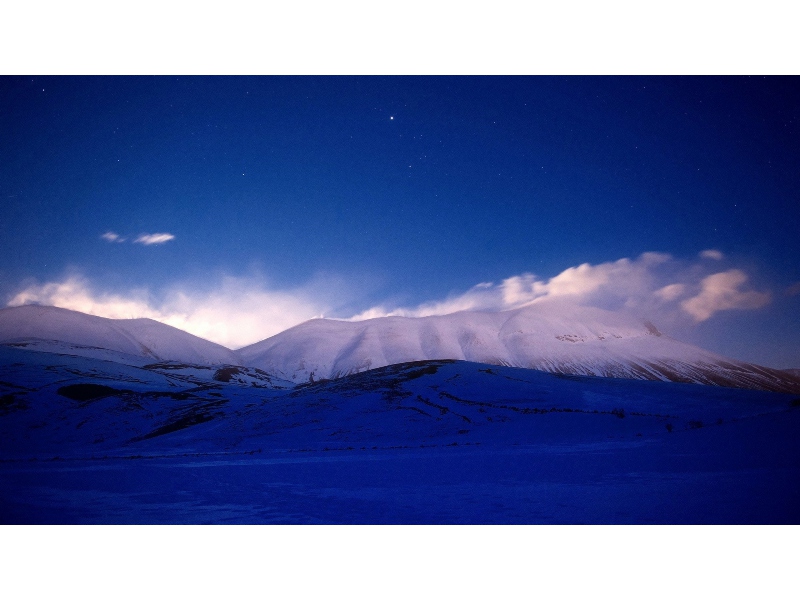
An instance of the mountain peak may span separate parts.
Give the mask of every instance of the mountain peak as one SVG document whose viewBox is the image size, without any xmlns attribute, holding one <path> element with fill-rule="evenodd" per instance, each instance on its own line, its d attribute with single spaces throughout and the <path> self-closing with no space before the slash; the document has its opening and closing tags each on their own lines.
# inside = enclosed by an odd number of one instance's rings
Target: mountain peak
<svg viewBox="0 0 800 600">
<path fill-rule="evenodd" d="M 0 342 L 23 342 L 27 340 L 52 341 L 62 343 L 54 347 L 53 352 L 65 352 L 64 344 L 73 345 L 76 352 L 92 354 L 92 350 L 108 350 L 138 357 L 146 357 L 158 360 L 172 360 L 197 364 L 240 364 L 237 356 L 229 349 L 176 328 L 148 318 L 132 319 L 110 319 L 52 306 L 26 305 L 0 309 Z M 37 349 L 45 349 L 40 343 Z"/>
<path fill-rule="evenodd" d="M 783 391 L 800 391 L 800 379 L 778 371 L 739 362 L 664 336 L 652 322 L 594 307 L 572 306 L 568 309 L 549 303 L 539 303 L 505 312 L 463 311 L 446 315 L 412 318 L 391 316 L 359 321 L 311 320 L 261 342 L 236 351 L 243 363 L 261 368 L 284 378 L 298 382 L 339 377 L 392 364 L 424 360 L 458 360 L 535 369 L 553 373 L 688 382 Z"/>
</svg>

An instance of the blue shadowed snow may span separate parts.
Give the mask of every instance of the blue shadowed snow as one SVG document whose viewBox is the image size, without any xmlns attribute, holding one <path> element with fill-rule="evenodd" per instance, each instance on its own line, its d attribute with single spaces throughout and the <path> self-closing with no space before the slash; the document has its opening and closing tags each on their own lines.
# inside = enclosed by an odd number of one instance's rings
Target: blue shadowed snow
<svg viewBox="0 0 800 600">
<path fill-rule="evenodd" d="M 8 523 L 800 523 L 800 404 L 793 395 L 686 384 L 552 375 L 535 371 L 452 361 L 434 361 L 391 366 L 340 379 L 280 390 L 257 378 L 223 381 L 214 378 L 215 371 L 177 365 L 130 365 L 5 348 L 0 365 L 1 406 L 0 521 Z M 89 383 L 115 388 L 118 394 L 91 399 L 65 397 L 66 386 Z"/>
</svg>

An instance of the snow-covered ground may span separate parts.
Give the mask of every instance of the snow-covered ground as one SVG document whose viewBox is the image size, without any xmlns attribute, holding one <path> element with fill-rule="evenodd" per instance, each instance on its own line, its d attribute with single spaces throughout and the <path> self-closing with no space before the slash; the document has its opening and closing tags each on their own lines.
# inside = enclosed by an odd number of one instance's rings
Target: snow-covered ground
<svg viewBox="0 0 800 600">
<path fill-rule="evenodd" d="M 16 342 L 20 344 L 33 343 L 36 350 L 47 351 L 50 344 L 55 352 L 63 352 L 65 344 L 74 346 L 73 354 L 107 359 L 109 351 L 135 357 L 143 357 L 150 361 L 170 360 L 203 365 L 239 364 L 238 359 L 231 350 L 178 329 L 150 319 L 109 319 L 51 306 L 28 305 L 16 307 L 0 309 L 0 343 Z"/>
<path fill-rule="evenodd" d="M 0 309 L 0 344 L 36 351 L 96 358 L 137 366 L 152 362 L 172 362 L 204 366 L 248 367 L 250 382 L 269 376 L 297 383 L 338 377 L 409 361 L 450 359 L 526 368 L 555 373 L 696 383 L 800 393 L 800 376 L 790 371 L 781 371 L 733 360 L 662 335 L 654 324 L 600 309 L 575 306 L 566 314 L 545 303 L 514 310 L 494 313 L 471 311 L 421 318 L 387 317 L 357 322 L 314 319 L 236 352 L 172 327 L 147 319 L 116 320 L 102 318 L 54 307 L 28 306 Z"/>
<path fill-rule="evenodd" d="M 329 381 L 293 386 L 253 370 L 165 362 L 139 365 L 0 346 L 0 521 L 7 523 L 796 523 L 800 522 L 800 402 L 797 395 L 679 383 L 576 376 L 460 361 L 430 361 L 389 366 Z"/>
<path fill-rule="evenodd" d="M 164 457 L 71 461 L 25 462 L 0 465 L 0 509 L 3 523 L 65 523 L 436 524 L 798 524 L 800 500 L 797 429 L 800 424 L 800 411 L 785 416 L 774 415 L 635 441 L 595 444 L 532 445 L 488 448 L 471 446 L 337 451 Z"/>
<path fill-rule="evenodd" d="M 464 311 L 447 315 L 418 318 L 386 317 L 356 322 L 321 319 L 311 320 L 263 341 L 236 351 L 242 362 L 293 381 L 304 382 L 314 378 L 334 378 L 387 365 L 416 360 L 451 359 L 520 367 L 558 373 L 699 383 L 800 393 L 800 379 L 795 374 L 739 362 L 665 336 L 651 323 L 601 309 L 575 306 L 566 317 L 561 308 L 555 310 L 548 304 L 542 303 L 511 311 L 499 312 Z"/>
</svg>

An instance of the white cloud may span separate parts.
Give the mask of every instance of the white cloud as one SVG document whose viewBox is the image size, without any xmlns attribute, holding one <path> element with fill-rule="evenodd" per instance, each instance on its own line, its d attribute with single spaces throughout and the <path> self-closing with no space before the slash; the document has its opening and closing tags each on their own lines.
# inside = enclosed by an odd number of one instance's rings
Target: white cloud
<svg viewBox="0 0 800 600">
<path fill-rule="evenodd" d="M 724 255 L 721 251 L 714 249 L 707 249 L 699 253 L 699 257 L 714 260 L 718 260 L 716 261 L 722 260 L 726 257 Z"/>
<path fill-rule="evenodd" d="M 650 252 L 632 259 L 626 258 L 594 265 L 587 263 L 566 269 L 548 280 L 529 273 L 511 276 L 497 283 L 483 282 L 462 293 L 454 293 L 442 299 L 405 307 L 380 304 L 361 311 L 348 320 L 359 320 L 392 315 L 419 317 L 446 314 L 464 310 L 498 311 L 513 309 L 540 302 L 559 303 L 566 307 L 577 304 L 634 313 L 664 326 L 703 322 L 723 310 L 757 309 L 771 301 L 770 293 L 747 289 L 748 277 L 744 271 L 736 269 L 716 273 L 710 268 L 714 263 L 702 260 L 681 261 L 667 254 Z M 10 299 L 9 306 L 33 303 L 53 305 L 111 318 L 152 318 L 229 347 L 236 348 L 262 340 L 309 319 L 326 314 L 348 315 L 354 312 L 342 308 L 347 300 L 352 307 L 357 288 L 330 276 L 322 276 L 297 288 L 277 289 L 262 278 L 219 276 L 201 289 L 185 284 L 176 285 L 156 298 L 144 289 L 113 293 L 100 292 L 84 278 L 69 275 L 62 281 L 28 285 Z"/>
<path fill-rule="evenodd" d="M 138 237 L 132 241 L 139 244 L 148 245 L 162 244 L 175 239 L 175 235 L 168 233 L 145 234 L 138 235 Z M 110 243 L 123 243 L 129 239 L 112 231 L 108 231 L 99 236 Z"/>
<path fill-rule="evenodd" d="M 536 302 L 558 298 L 596 303 L 616 307 L 626 304 L 637 305 L 638 300 L 653 295 L 652 271 L 662 265 L 674 261 L 669 255 L 649 252 L 633 260 L 624 258 L 617 261 L 592 265 L 587 263 L 569 268 L 548 280 L 543 280 L 530 273 L 512 276 L 498 283 L 480 283 L 464 293 L 451 295 L 442 300 L 424 303 L 415 307 L 391 308 L 382 305 L 370 308 L 353 317 L 352 321 L 383 316 L 425 316 L 446 314 L 463 310 L 476 310 L 495 311 L 515 309 Z"/>
<path fill-rule="evenodd" d="M 669 302 L 674 300 L 685 294 L 686 290 L 686 285 L 679 283 L 673 283 L 665 286 L 655 291 L 654 295 L 658 298 L 666 302 Z"/>
<path fill-rule="evenodd" d="M 513 309 L 539 302 L 571 302 L 613 310 L 629 311 L 658 320 L 671 322 L 689 319 L 699 323 L 721 310 L 760 308 L 770 301 L 769 293 L 740 289 L 748 282 L 744 271 L 735 270 L 712 274 L 704 263 L 679 261 L 667 253 L 646 252 L 634 259 L 625 258 L 595 265 L 587 263 L 567 269 L 549 279 L 541 279 L 530 273 L 513 276 L 498 283 L 482 283 L 461 294 L 454 294 L 443 300 L 421 304 L 415 307 L 395 308 L 377 305 L 351 318 L 357 320 L 393 315 L 408 316 L 426 316 L 468 310 L 500 311 Z"/>
<path fill-rule="evenodd" d="M 681 307 L 694 318 L 697 323 L 708 319 L 715 313 L 722 310 L 739 309 L 754 309 L 762 307 L 770 301 L 770 294 L 751 290 L 743 291 L 739 288 L 748 281 L 748 277 L 743 271 L 736 269 L 709 275 L 702 280 L 700 293 L 693 297 L 681 302 Z"/>
<path fill-rule="evenodd" d="M 34 284 L 30 285 L 18 293 L 8 302 L 8 306 L 16 306 L 34 303 L 61 307 L 105 317 L 118 319 L 143 317 L 152 318 L 158 317 L 159 313 L 148 306 L 145 292 L 135 290 L 128 292 L 126 296 L 114 294 L 95 293 L 90 290 L 86 281 L 76 276 L 71 276 L 61 282 L 53 282 L 40 285 Z"/>
<path fill-rule="evenodd" d="M 99 236 L 103 239 L 109 242 L 114 243 L 114 242 L 119 243 L 125 242 L 126 238 L 122 237 L 118 234 L 111 231 L 109 231 Z"/>
<path fill-rule="evenodd" d="M 156 302 L 146 290 L 134 290 L 121 294 L 112 294 L 95 291 L 86 278 L 71 276 L 60 282 L 28 285 L 8 302 L 9 307 L 32 303 L 51 305 L 109 318 L 150 318 L 176 327 L 231 348 L 236 348 L 265 339 L 286 329 L 331 310 L 330 305 L 314 298 L 323 296 L 316 290 L 325 286 L 321 281 L 293 290 L 273 290 L 256 278 L 222 277 L 212 290 L 195 290 L 177 287 L 167 292 L 162 300 Z"/>
<path fill-rule="evenodd" d="M 175 239 L 175 235 L 168 233 L 156 233 L 152 234 L 140 234 L 133 242 L 146 245 L 162 244 Z"/>
</svg>

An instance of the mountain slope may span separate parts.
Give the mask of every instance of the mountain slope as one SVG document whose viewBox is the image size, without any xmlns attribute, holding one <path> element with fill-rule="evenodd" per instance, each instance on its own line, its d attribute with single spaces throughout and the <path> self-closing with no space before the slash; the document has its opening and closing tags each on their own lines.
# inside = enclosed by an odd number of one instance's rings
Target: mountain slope
<svg viewBox="0 0 800 600">
<path fill-rule="evenodd" d="M 461 360 L 534 369 L 554 373 L 697 383 L 795 393 L 800 392 L 800 375 L 735 361 L 662 335 L 652 324 L 596 308 L 574 307 L 567 313 L 544 303 L 500 313 L 466 312 L 420 318 L 388 317 L 356 322 L 314 319 L 236 352 L 167 325 L 148 319 L 107 319 L 55 307 L 29 306 L 0 309 L 0 343 L 53 353 L 85 356 L 140 366 L 159 360 L 199 365 L 247 365 L 296 383 L 317 379 L 331 379 L 388 365 L 423 360 Z"/>
<path fill-rule="evenodd" d="M 0 343 L 28 344 L 32 349 L 62 353 L 69 352 L 80 355 L 107 358 L 102 351 L 110 351 L 136 357 L 145 357 L 149 360 L 172 361 L 204 365 L 215 364 L 239 365 L 239 358 L 229 349 L 165 324 L 149 319 L 108 319 L 56 307 L 27 305 L 18 307 L 0 309 Z"/>
<path fill-rule="evenodd" d="M 726 386 L 789 392 L 800 392 L 800 379 L 792 374 L 732 360 L 662 335 L 652 324 L 600 309 L 573 306 L 568 315 L 546 304 L 538 304 L 516 310 L 496 313 L 464 312 L 420 318 L 386 317 L 357 322 L 317 319 L 306 322 L 270 338 L 236 351 L 243 363 L 294 381 L 335 378 L 387 365 L 411 361 L 449 359 L 528 368 L 554 373 L 701 383 Z"/>
<path fill-rule="evenodd" d="M 796 397 L 754 390 L 724 390 L 717 387 L 593 377 L 564 377 L 537 371 L 456 361 L 428 361 L 396 364 L 332 380 L 294 386 L 264 379 L 246 384 L 219 376 L 232 368 L 175 369 L 159 364 L 137 367 L 84 357 L 58 356 L 0 346 L 0 461 L 117 455 L 163 455 L 199 452 L 306 451 L 374 446 L 382 448 L 465 445 L 500 447 L 519 444 L 602 442 L 694 430 L 698 424 L 720 424 L 761 415 L 797 412 Z"/>
</svg>

